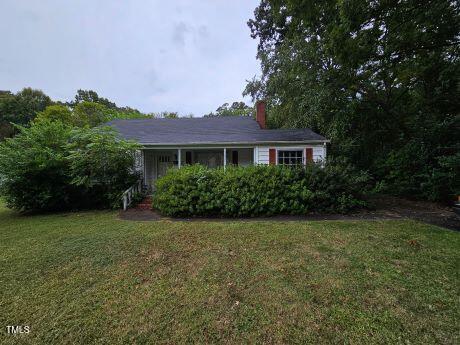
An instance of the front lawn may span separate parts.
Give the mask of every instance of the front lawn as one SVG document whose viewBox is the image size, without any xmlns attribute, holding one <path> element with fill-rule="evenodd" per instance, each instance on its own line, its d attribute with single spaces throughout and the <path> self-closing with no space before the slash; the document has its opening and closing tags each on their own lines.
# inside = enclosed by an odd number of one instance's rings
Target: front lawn
<svg viewBox="0 0 460 345">
<path fill-rule="evenodd" d="M 130 343 L 181 343 L 187 341 L 201 343 L 378 343 L 458 343 L 460 313 L 459 278 L 460 234 L 412 221 L 227 222 L 135 222 L 118 220 L 115 212 L 88 212 L 22 217 L 0 206 L 0 324 L 2 328 L 0 343 L 53 343 L 84 344 L 96 342 L 103 344 Z M 29 325 L 31 333 L 14 336 L 6 334 L 6 325 Z"/>
</svg>

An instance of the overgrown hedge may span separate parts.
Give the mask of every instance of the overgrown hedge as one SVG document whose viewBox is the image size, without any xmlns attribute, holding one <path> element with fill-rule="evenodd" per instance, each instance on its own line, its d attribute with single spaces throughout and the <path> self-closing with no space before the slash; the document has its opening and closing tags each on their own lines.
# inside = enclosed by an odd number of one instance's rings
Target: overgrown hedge
<svg viewBox="0 0 460 345">
<path fill-rule="evenodd" d="M 366 206 L 366 202 L 363 198 L 368 186 L 369 177 L 366 173 L 355 170 L 351 165 L 344 163 L 330 162 L 323 168 L 317 165 L 310 165 L 305 168 L 290 168 L 274 166 L 227 167 L 227 170 L 219 169 L 211 169 L 198 165 L 190 166 L 179 169 L 170 169 L 168 173 L 156 181 L 156 190 L 153 197 L 153 207 L 159 210 L 162 214 L 170 216 L 225 216 L 230 217 L 276 215 L 288 214 L 299 215 L 315 212 L 337 213 L 346 213 L 355 208 Z"/>
</svg>

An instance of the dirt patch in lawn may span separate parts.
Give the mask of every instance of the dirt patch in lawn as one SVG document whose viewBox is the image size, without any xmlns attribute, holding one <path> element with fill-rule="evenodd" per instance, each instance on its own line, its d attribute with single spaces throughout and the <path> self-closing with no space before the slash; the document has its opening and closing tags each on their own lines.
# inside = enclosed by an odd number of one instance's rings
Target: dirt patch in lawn
<svg viewBox="0 0 460 345">
<path fill-rule="evenodd" d="M 453 230 L 460 231 L 460 217 L 455 213 L 451 207 L 432 202 L 422 201 L 416 201 L 393 197 L 385 196 L 387 197 L 380 197 L 373 200 L 375 207 L 375 213 L 379 213 L 389 215 L 395 215 L 401 218 L 408 218 L 439 226 Z"/>
<path fill-rule="evenodd" d="M 145 221 L 170 220 L 171 221 L 306 221 L 329 220 L 374 220 L 397 219 L 411 219 L 442 227 L 453 230 L 460 231 L 460 217 L 449 207 L 436 203 L 424 201 L 415 201 L 394 197 L 384 196 L 386 197 L 378 196 L 380 197 L 370 200 L 374 206 L 372 210 L 365 210 L 355 213 L 346 215 L 338 214 L 313 214 L 302 216 L 291 216 L 287 215 L 283 216 L 244 218 L 222 218 L 214 217 L 206 218 L 202 217 L 190 218 L 176 218 L 164 217 L 154 210 L 142 210 L 134 208 L 126 211 L 120 211 L 119 216 L 122 220 Z"/>
</svg>

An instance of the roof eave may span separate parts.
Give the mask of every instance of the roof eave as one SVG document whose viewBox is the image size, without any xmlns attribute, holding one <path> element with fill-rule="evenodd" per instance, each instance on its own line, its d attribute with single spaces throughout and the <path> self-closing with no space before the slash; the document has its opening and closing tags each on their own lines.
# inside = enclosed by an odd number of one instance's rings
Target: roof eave
<svg viewBox="0 0 460 345">
<path fill-rule="evenodd" d="M 204 145 L 202 146 L 216 145 L 220 146 L 237 145 L 246 145 L 253 146 L 264 145 L 291 144 L 295 145 L 304 144 L 319 144 L 330 143 L 331 140 L 323 139 L 321 140 L 313 140 L 291 141 L 268 141 L 246 142 L 201 142 L 179 143 L 146 143 L 140 142 L 139 144 L 145 147 L 166 146 L 197 146 Z"/>
</svg>

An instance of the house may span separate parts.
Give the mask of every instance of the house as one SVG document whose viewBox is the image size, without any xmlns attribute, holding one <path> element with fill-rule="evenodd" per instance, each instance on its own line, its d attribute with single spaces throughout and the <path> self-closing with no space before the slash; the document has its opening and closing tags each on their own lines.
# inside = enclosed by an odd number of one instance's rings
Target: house
<svg viewBox="0 0 460 345">
<path fill-rule="evenodd" d="M 225 167 L 230 164 L 244 166 L 255 164 L 304 165 L 311 161 L 320 161 L 326 158 L 326 138 L 308 129 L 267 129 L 265 123 L 265 104 L 262 100 L 256 103 L 256 118 L 231 116 L 225 117 L 190 118 L 168 119 L 149 119 L 115 120 L 108 124 L 118 130 L 123 138 L 134 140 L 140 143 L 142 147 L 138 168 L 142 171 L 144 185 L 152 187 L 155 180 L 165 174 L 168 168 L 174 167 L 179 168 L 184 165 L 198 163 L 211 167 Z"/>
</svg>

